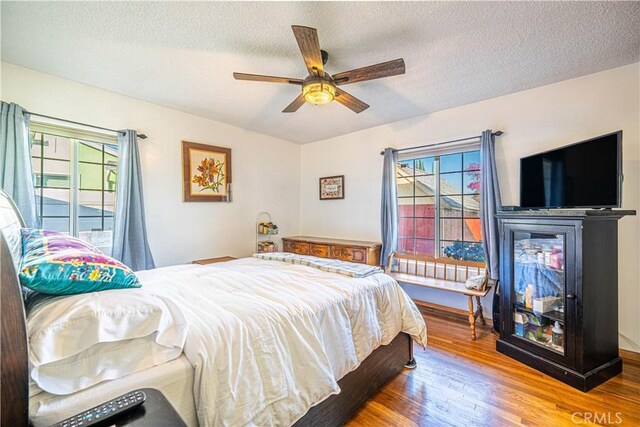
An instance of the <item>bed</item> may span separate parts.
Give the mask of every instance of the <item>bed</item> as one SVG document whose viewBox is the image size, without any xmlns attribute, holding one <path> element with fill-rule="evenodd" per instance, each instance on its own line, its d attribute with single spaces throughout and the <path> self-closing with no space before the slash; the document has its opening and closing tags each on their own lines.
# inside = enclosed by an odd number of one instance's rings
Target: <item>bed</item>
<svg viewBox="0 0 640 427">
<path fill-rule="evenodd" d="M 137 273 L 144 287 L 136 291 L 174 303 L 186 317 L 189 328 L 182 355 L 170 361 L 67 394 L 58 394 L 43 390 L 30 379 L 27 336 L 33 309 L 42 312 L 54 304 L 69 303 L 76 296 L 54 298 L 31 310 L 27 316 L 16 274 L 16 255 L 20 242 L 15 236 L 15 228 L 21 225 L 10 199 L 0 196 L 0 229 L 2 233 L 1 307 L 2 319 L 2 425 L 27 425 L 28 417 L 36 427 L 53 423 L 132 389 L 150 387 L 162 391 L 188 425 L 340 425 L 347 421 L 367 398 L 412 360 L 412 337 L 426 345 L 426 327 L 417 309 L 395 281 L 382 273 L 363 278 L 355 278 L 279 261 L 248 258 L 221 264 L 172 266 Z M 119 297 L 129 290 L 99 292 L 101 297 Z"/>
</svg>

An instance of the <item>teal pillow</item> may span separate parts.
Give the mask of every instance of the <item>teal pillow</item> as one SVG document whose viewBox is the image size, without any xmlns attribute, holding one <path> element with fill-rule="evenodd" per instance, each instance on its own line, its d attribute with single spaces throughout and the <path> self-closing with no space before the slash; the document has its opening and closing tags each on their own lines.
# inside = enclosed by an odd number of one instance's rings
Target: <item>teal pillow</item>
<svg viewBox="0 0 640 427">
<path fill-rule="evenodd" d="M 93 246 L 79 239 L 61 233 L 44 230 L 28 229 L 22 229 L 23 255 L 19 276 L 22 286 L 41 293 L 53 295 L 66 295 L 86 293 L 111 289 L 136 288 L 142 287 L 138 279 L 131 269 L 117 260 L 105 255 Z"/>
</svg>

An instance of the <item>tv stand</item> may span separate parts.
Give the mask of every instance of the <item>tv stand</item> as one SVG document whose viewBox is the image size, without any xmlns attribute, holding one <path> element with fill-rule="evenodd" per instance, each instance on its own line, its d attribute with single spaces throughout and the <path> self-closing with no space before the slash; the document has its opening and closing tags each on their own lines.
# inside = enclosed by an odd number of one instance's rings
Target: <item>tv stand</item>
<svg viewBox="0 0 640 427">
<path fill-rule="evenodd" d="M 636 211 L 601 209 L 549 209 L 539 210 L 502 211 L 497 214 L 500 223 L 501 247 L 500 339 L 496 343 L 496 350 L 583 391 L 587 391 L 621 372 L 623 363 L 618 354 L 618 298 L 617 221 L 625 215 L 635 215 Z"/>
</svg>

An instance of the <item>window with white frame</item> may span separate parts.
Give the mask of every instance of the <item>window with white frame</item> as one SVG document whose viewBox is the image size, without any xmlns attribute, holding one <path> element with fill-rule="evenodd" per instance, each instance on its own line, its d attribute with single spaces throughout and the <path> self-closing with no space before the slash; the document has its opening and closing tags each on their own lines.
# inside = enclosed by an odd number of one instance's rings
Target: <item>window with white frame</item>
<svg viewBox="0 0 640 427">
<path fill-rule="evenodd" d="M 398 160 L 396 167 L 398 194 L 399 221 L 398 228 L 398 252 L 428 255 L 434 257 L 445 257 L 473 261 L 484 261 L 479 213 L 480 199 L 480 152 L 478 150 Z"/>
<path fill-rule="evenodd" d="M 107 254 L 111 254 L 113 225 L 114 220 L 118 154 L 115 140 L 101 135 L 62 128 L 41 126 L 31 125 L 30 134 L 32 146 L 31 155 L 36 193 L 37 211 L 42 223 L 42 228 L 67 233 L 93 244 Z"/>
</svg>

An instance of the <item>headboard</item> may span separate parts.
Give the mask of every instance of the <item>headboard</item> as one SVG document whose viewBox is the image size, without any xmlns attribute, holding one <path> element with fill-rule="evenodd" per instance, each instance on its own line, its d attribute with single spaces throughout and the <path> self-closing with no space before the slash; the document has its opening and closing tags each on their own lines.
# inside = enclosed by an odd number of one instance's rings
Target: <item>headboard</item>
<svg viewBox="0 0 640 427">
<path fill-rule="evenodd" d="M 0 316 L 1 320 L 0 351 L 0 424 L 4 426 L 28 426 L 28 343 L 25 312 L 21 290 L 16 272 L 21 255 L 21 242 L 20 229 L 23 225 L 22 219 L 13 201 L 4 191 L 0 189 Z"/>
<path fill-rule="evenodd" d="M 24 222 L 13 200 L 0 187 L 0 231 L 7 242 L 8 247 L 17 272 L 19 267 L 19 263 L 22 251 L 21 240 L 21 228 L 24 227 Z"/>
</svg>

